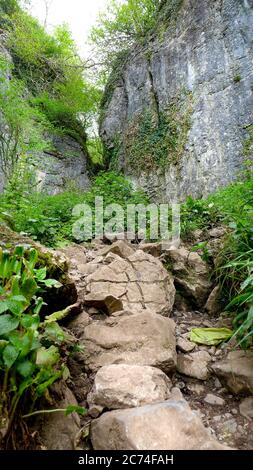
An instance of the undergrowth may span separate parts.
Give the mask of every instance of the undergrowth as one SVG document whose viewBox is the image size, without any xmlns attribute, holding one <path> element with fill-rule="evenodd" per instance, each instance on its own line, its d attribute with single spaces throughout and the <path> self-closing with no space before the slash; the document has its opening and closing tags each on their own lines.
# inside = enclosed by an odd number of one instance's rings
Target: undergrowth
<svg viewBox="0 0 253 470">
<path fill-rule="evenodd" d="M 116 203 L 125 208 L 127 204 L 148 204 L 148 199 L 143 191 L 134 191 L 130 182 L 126 180 L 123 176 L 113 172 L 103 172 L 94 178 L 91 190 L 86 192 L 74 191 L 65 192 L 57 195 L 49 195 L 35 192 L 31 194 L 22 192 L 15 193 L 12 187 L 10 192 L 6 191 L 4 195 L 0 196 L 0 218 L 9 224 L 11 228 L 18 232 L 23 232 L 47 246 L 53 247 L 77 241 L 72 233 L 73 225 L 76 219 L 73 213 L 73 208 L 78 205 L 85 203 L 91 207 L 93 214 L 95 210 L 95 197 L 103 197 L 104 206 Z"/>
<path fill-rule="evenodd" d="M 18 436 L 22 443 L 27 440 L 29 431 L 23 418 L 28 414 L 28 418 L 40 404 L 40 400 L 45 394 L 53 383 L 61 378 L 69 377 L 69 373 L 66 363 L 66 351 L 74 345 L 57 322 L 63 312 L 58 312 L 45 317 L 42 313 L 42 308 L 45 304 L 44 297 L 45 292 L 49 289 L 62 287 L 60 283 L 48 276 L 47 267 L 39 265 L 39 254 L 36 249 L 18 245 L 13 251 L 0 248 L 0 446 L 7 449 L 16 448 L 15 440 Z M 72 406 L 70 412 L 76 411 Z"/>
</svg>

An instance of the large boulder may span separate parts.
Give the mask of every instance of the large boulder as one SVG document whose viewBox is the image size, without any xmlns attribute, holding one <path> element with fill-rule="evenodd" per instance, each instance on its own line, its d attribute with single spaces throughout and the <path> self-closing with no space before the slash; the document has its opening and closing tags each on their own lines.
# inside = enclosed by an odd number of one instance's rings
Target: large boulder
<svg viewBox="0 0 253 470">
<path fill-rule="evenodd" d="M 227 449 L 222 445 L 212 438 L 207 430 L 202 423 L 196 412 L 192 411 L 187 403 L 182 397 L 180 393 L 174 393 L 170 399 L 162 403 L 148 405 L 141 407 L 130 409 L 107 412 L 91 423 L 91 439 L 94 450 L 210 450 Z"/>
<path fill-rule="evenodd" d="M 95 377 L 93 388 L 88 397 L 88 401 L 91 406 L 95 405 L 108 409 L 118 409 L 141 406 L 149 403 L 165 401 L 170 396 L 171 383 L 170 379 L 160 370 L 154 367 L 146 366 L 119 364 L 116 364 L 102 367 L 97 373 Z"/>
<path fill-rule="evenodd" d="M 236 394 L 242 393 L 253 394 L 253 352 L 247 351 L 237 350 L 229 353 L 225 359 L 215 363 L 212 365 L 212 369 L 215 373 L 225 384 L 232 392 Z"/>
<path fill-rule="evenodd" d="M 198 308 L 202 308 L 205 304 L 212 289 L 212 285 L 209 279 L 210 273 L 208 266 L 197 253 L 188 251 L 185 247 L 179 248 L 172 248 L 166 251 L 166 255 L 164 256 L 168 269 L 171 271 L 175 278 L 175 285 L 177 290 L 184 298 L 188 299 L 191 303 Z"/>
<path fill-rule="evenodd" d="M 104 321 L 94 321 L 84 329 L 84 333 L 80 340 L 84 347 L 84 355 L 86 368 L 96 372 L 102 366 L 113 364 L 133 364 L 155 366 L 167 373 L 174 369 L 176 364 L 175 323 L 170 319 L 148 311 L 143 311 L 135 314 L 126 311 L 114 313 Z"/>
<path fill-rule="evenodd" d="M 160 261 L 152 256 L 138 249 L 137 251 L 126 259 L 118 258 L 114 260 L 109 264 L 103 265 L 93 273 L 88 276 L 86 280 L 87 300 L 93 298 L 95 303 L 98 297 L 101 302 L 101 296 L 107 297 L 109 295 L 118 298 L 122 301 L 124 309 L 130 309 L 135 311 L 139 311 L 148 308 L 154 312 L 167 315 L 171 312 L 174 303 L 175 295 L 175 289 L 171 275 L 166 270 Z"/>
</svg>

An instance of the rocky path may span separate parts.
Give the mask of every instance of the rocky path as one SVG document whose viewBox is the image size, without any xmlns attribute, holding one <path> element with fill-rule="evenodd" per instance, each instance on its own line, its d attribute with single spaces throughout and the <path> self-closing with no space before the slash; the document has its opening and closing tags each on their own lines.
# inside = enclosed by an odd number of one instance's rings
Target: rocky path
<svg viewBox="0 0 253 470">
<path fill-rule="evenodd" d="M 70 359 L 72 379 L 69 384 L 78 402 L 89 409 L 78 438 L 86 438 L 86 444 L 96 450 L 191 449 L 202 449 L 253 448 L 252 433 L 253 395 L 253 354 L 240 351 L 229 351 L 233 346 L 214 347 L 198 346 L 189 340 L 189 331 L 195 327 L 227 326 L 227 320 L 218 315 L 217 289 L 213 290 L 208 266 L 197 253 L 192 253 L 185 247 L 163 251 L 160 244 L 143 244 L 134 246 L 120 240 L 108 245 L 98 244 L 90 248 L 72 245 L 64 250 L 70 261 L 70 273 L 77 286 L 81 312 L 67 325 L 78 339 L 83 350 Z M 84 440 L 76 438 L 77 430 L 81 425 L 72 418 L 68 418 L 68 427 L 63 432 L 63 444 L 58 429 L 56 442 L 55 437 L 45 443 L 49 448 L 71 448 L 84 445 Z M 219 241 L 213 237 L 212 241 L 214 248 Z"/>
</svg>

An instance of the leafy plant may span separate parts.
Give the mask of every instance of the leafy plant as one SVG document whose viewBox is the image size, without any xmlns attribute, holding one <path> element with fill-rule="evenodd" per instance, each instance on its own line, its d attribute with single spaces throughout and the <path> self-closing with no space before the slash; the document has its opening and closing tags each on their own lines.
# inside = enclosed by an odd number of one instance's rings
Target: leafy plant
<svg viewBox="0 0 253 470">
<path fill-rule="evenodd" d="M 7 447 L 15 423 L 30 401 L 33 409 L 36 400 L 42 396 L 52 384 L 62 376 L 66 367 L 61 359 L 61 345 L 66 342 L 66 336 L 56 321 L 47 324 L 41 317 L 40 313 L 44 304 L 43 297 L 44 289 L 61 287 L 59 282 L 47 277 L 47 267 L 37 267 L 38 255 L 37 250 L 32 248 L 28 249 L 24 246 L 17 246 L 13 253 L 0 249 L 0 385 L 0 435 L 4 440 Z"/>
<path fill-rule="evenodd" d="M 182 237 L 188 238 L 187 237 L 191 236 L 191 232 L 197 229 L 206 229 L 211 228 L 213 224 L 220 223 L 218 222 L 222 220 L 222 216 L 217 205 L 213 202 L 203 199 L 193 199 L 190 195 L 184 204 L 181 205 L 181 231 Z"/>
</svg>

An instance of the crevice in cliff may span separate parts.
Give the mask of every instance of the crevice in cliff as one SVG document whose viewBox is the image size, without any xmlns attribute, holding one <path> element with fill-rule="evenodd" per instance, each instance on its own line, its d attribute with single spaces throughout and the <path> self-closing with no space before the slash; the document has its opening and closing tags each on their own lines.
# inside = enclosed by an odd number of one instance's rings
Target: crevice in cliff
<svg viewBox="0 0 253 470">
<path fill-rule="evenodd" d="M 127 116 L 129 104 L 129 99 L 127 89 L 126 81 L 123 73 L 122 75 L 122 84 L 124 93 L 125 109 L 125 118 L 123 122 L 127 123 Z"/>
<path fill-rule="evenodd" d="M 147 60 L 147 67 L 150 85 L 151 90 L 152 102 L 152 110 L 154 110 L 157 118 L 157 124 L 159 124 L 160 118 L 160 111 L 159 100 L 155 87 L 154 83 L 154 79 L 152 70 L 151 61 L 149 57 Z"/>
</svg>

